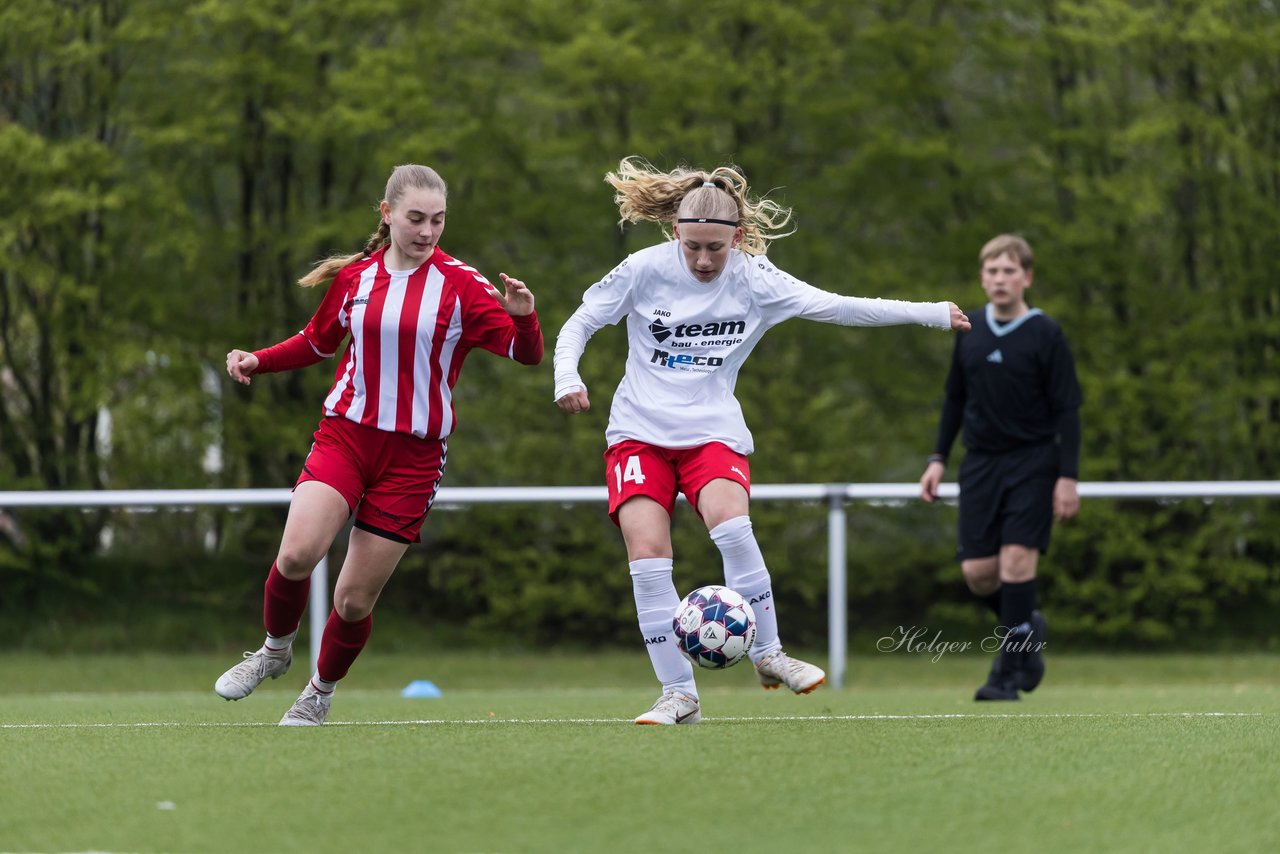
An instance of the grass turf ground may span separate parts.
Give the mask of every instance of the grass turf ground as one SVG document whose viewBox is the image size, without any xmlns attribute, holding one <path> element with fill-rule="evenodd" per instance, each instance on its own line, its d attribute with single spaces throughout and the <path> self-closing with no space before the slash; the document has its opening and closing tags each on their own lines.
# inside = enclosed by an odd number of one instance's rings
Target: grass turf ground
<svg viewBox="0 0 1280 854">
<path fill-rule="evenodd" d="M 275 727 L 307 677 L 305 664 L 237 704 L 217 700 L 209 686 L 231 661 L 222 656 L 0 657 L 0 851 L 638 851 L 727 848 L 750 851 L 1259 851 L 1279 848 L 1280 660 L 1275 657 L 1054 657 L 1043 688 L 1016 704 L 975 704 L 971 693 L 985 673 L 986 659 L 951 655 L 939 661 L 894 655 L 851 659 L 845 687 L 801 697 L 759 690 L 748 667 L 700 675 L 704 722 L 694 727 L 634 727 L 629 721 L 658 694 L 642 653 L 598 656 L 445 654 L 428 657 L 380 656 L 370 650 L 337 691 L 330 723 L 317 731 Z M 439 699 L 403 699 L 398 690 L 413 679 L 431 679 L 444 690 Z"/>
</svg>

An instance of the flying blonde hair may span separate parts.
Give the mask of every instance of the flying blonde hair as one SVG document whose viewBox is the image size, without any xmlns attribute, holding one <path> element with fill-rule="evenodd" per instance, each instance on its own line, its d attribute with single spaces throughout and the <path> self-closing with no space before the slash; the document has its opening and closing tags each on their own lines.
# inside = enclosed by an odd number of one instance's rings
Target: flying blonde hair
<svg viewBox="0 0 1280 854">
<path fill-rule="evenodd" d="M 622 159 L 617 170 L 607 173 L 604 180 L 615 189 L 615 200 L 621 216 L 619 223 L 649 221 L 659 223 L 668 239 L 674 236 L 672 229 L 677 219 L 704 218 L 735 224 L 743 230 L 742 249 L 752 255 L 765 255 L 770 241 L 792 234 L 795 228 L 786 228 L 792 217 L 792 210 L 767 199 L 752 197 L 745 177 L 734 166 L 720 166 L 710 172 L 680 167 L 664 173 L 641 157 L 631 156 Z"/>
<path fill-rule="evenodd" d="M 439 174 L 430 167 L 414 164 L 398 165 L 388 178 L 383 199 L 393 207 L 408 189 L 423 189 L 437 191 L 447 198 L 447 186 Z M 306 275 L 297 281 L 301 286 L 310 287 L 329 282 L 343 267 L 367 257 L 390 242 L 390 228 L 380 217 L 378 227 L 370 236 L 361 252 L 343 256 L 335 255 L 321 261 Z"/>
</svg>

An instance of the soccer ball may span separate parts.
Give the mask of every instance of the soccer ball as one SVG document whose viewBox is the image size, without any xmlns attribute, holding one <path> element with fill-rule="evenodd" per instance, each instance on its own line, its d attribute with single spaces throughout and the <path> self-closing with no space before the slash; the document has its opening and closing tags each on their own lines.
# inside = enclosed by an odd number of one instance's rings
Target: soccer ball
<svg viewBox="0 0 1280 854">
<path fill-rule="evenodd" d="M 733 665 L 745 656 L 753 644 L 756 636 L 756 619 L 751 606 L 737 593 L 726 587 L 708 584 L 689 593 L 676 609 L 673 624 L 678 649 L 694 664 L 711 669 L 722 669 Z"/>
</svg>

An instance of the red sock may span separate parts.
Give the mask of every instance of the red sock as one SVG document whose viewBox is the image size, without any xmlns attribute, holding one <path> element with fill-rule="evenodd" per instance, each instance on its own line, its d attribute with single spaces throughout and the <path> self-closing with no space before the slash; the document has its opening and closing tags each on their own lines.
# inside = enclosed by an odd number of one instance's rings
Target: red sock
<svg viewBox="0 0 1280 854">
<path fill-rule="evenodd" d="M 297 630 L 308 602 L 310 589 L 310 577 L 295 581 L 284 577 L 273 562 L 264 586 L 264 624 L 267 634 L 273 637 L 285 637 Z"/>
<path fill-rule="evenodd" d="M 365 646 L 371 634 L 372 622 L 371 614 L 360 620 L 352 622 L 344 621 L 334 609 L 330 615 L 323 634 L 316 670 L 319 677 L 327 682 L 335 682 L 346 676 L 350 667 Z"/>
</svg>

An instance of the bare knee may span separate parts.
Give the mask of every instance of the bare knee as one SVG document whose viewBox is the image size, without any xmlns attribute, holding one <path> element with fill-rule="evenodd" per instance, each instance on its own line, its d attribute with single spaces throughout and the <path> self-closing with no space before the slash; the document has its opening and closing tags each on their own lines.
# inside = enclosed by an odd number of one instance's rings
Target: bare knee
<svg viewBox="0 0 1280 854">
<path fill-rule="evenodd" d="M 371 595 L 365 591 L 353 590 L 335 590 L 333 608 L 341 619 L 347 622 L 355 622 L 363 619 L 371 613 L 378 597 L 376 594 Z"/>
<path fill-rule="evenodd" d="M 962 561 L 961 567 L 967 586 L 974 595 L 981 597 L 989 596 L 999 589 L 1001 583 L 1000 560 L 994 557 Z"/>
<path fill-rule="evenodd" d="M 725 479 L 716 479 L 705 485 L 698 495 L 698 510 L 708 530 L 712 530 L 724 522 L 737 517 L 749 516 L 749 499 L 747 491 L 741 484 Z"/>
<path fill-rule="evenodd" d="M 310 549 L 282 545 L 276 559 L 276 568 L 284 577 L 290 580 L 300 580 L 309 577 L 323 556 L 323 552 L 317 553 Z"/>
<path fill-rule="evenodd" d="M 1021 583 L 1035 578 L 1039 553 L 1035 548 L 1018 545 L 1004 545 L 1001 550 L 999 564 L 999 581 L 1010 583 Z"/>
<path fill-rule="evenodd" d="M 669 559 L 673 557 L 673 550 L 667 539 L 661 538 L 653 539 L 633 539 L 626 542 L 627 557 L 629 561 L 643 560 L 656 558 Z"/>
<path fill-rule="evenodd" d="M 636 497 L 623 504 L 618 513 L 619 526 L 623 535 L 629 561 L 657 558 L 671 558 L 673 554 L 670 531 L 670 518 L 665 508 L 648 498 Z"/>
</svg>

